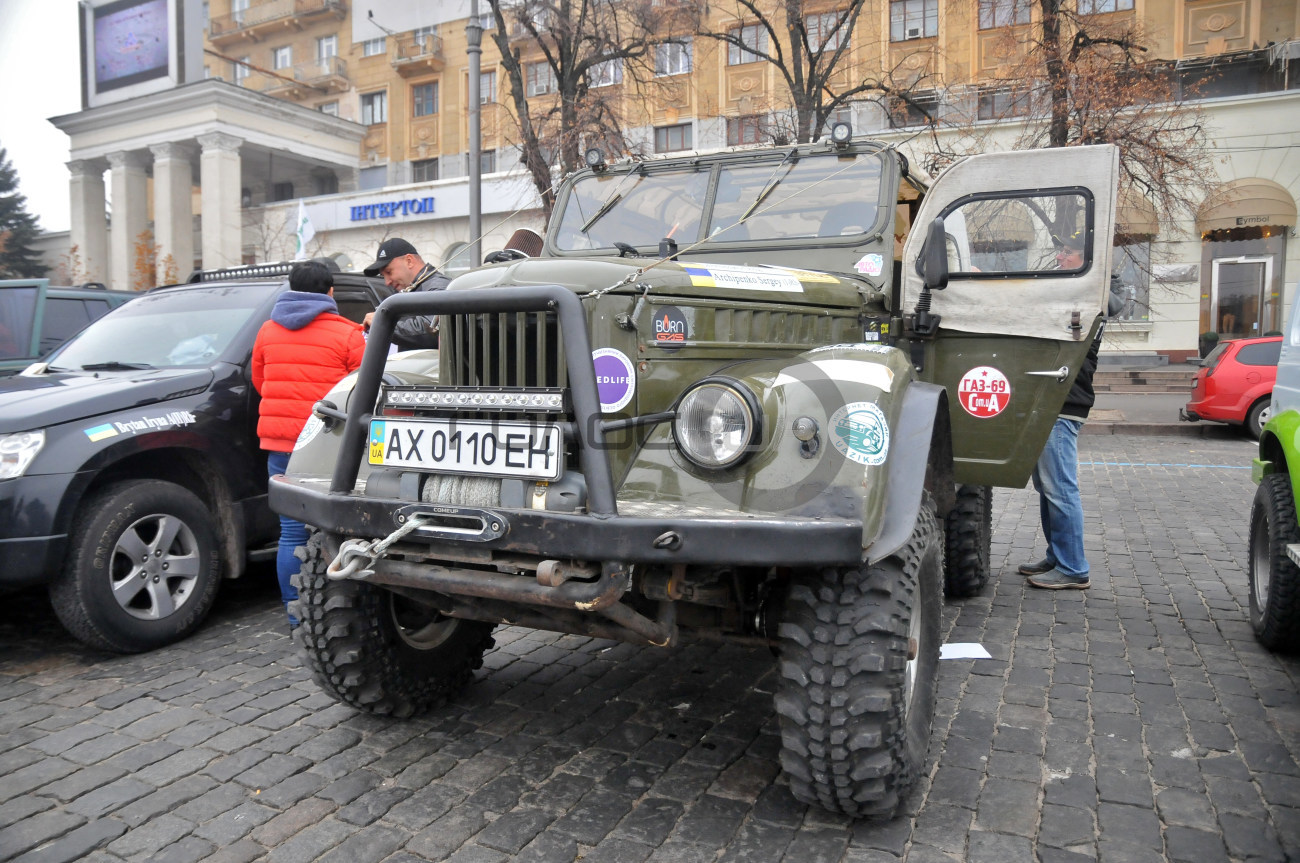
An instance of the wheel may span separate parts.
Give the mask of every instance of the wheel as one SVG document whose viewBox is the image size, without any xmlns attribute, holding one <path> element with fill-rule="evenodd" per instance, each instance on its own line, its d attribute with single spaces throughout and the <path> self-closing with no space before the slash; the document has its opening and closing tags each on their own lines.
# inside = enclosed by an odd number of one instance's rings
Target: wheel
<svg viewBox="0 0 1300 863">
<path fill-rule="evenodd" d="M 1254 403 L 1246 415 L 1245 429 L 1254 439 L 1258 440 L 1262 434 L 1262 430 L 1271 413 L 1271 394 Z"/>
<path fill-rule="evenodd" d="M 50 580 L 49 591 L 56 615 L 71 634 L 90 646 L 128 654 L 154 649 L 188 636 L 199 626 L 214 604 L 221 577 L 220 547 L 211 524 L 214 519 L 204 503 L 189 490 L 167 481 L 135 480 L 108 486 L 85 500 L 73 524 L 67 564 Z"/>
<path fill-rule="evenodd" d="M 780 678 L 775 699 L 782 735 L 781 763 L 789 777 L 792 791 L 799 800 L 852 816 L 890 817 L 897 813 L 921 769 L 928 746 L 935 702 L 940 633 L 942 544 L 932 502 L 927 495 L 910 541 L 897 555 L 871 566 L 831 568 L 798 576 L 792 584 L 780 628 Z"/>
<path fill-rule="evenodd" d="M 303 553 L 304 563 L 295 580 L 300 598 L 289 607 L 301 622 L 296 634 L 305 649 L 309 666 L 320 687 L 337 700 L 370 713 L 408 717 L 436 708 L 468 685 L 485 652 L 493 646 L 492 624 L 443 616 L 437 611 L 377 585 L 353 580 L 330 580 L 325 574 L 328 563 L 321 533 L 312 535 Z"/>
<path fill-rule="evenodd" d="M 1248 567 L 1249 611 L 1251 625 L 1259 642 L 1271 650 L 1282 652 L 1300 651 L 1300 570 L 1287 555 L 1287 545 L 1300 542 L 1300 533 L 1289 475 L 1284 472 L 1264 476 L 1257 490 L 1251 512 Z"/>
<path fill-rule="evenodd" d="M 967 598 L 977 595 L 988 583 L 990 576 L 990 552 L 992 529 L 992 487 L 962 484 L 957 487 L 955 505 L 946 518 L 944 572 L 944 595 L 953 598 Z"/>
</svg>

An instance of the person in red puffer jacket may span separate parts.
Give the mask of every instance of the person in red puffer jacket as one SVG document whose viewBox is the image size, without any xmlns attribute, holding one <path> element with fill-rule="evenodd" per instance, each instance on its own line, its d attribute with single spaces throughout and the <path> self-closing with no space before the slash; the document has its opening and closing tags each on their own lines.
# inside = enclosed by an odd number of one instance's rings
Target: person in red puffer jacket
<svg viewBox="0 0 1300 863">
<path fill-rule="evenodd" d="M 255 342 L 252 359 L 252 383 L 261 396 L 257 429 L 261 448 L 268 451 L 268 475 L 284 474 L 296 441 L 311 414 L 312 408 L 340 379 L 360 366 L 366 343 L 360 325 L 339 315 L 333 295 L 333 280 L 330 271 L 320 262 L 305 262 L 294 266 L 289 276 L 289 291 L 280 295 L 273 308 L 270 320 L 262 325 Z M 307 529 L 302 523 L 280 516 L 281 530 L 277 559 L 277 574 L 285 606 L 298 595 L 290 580 L 299 567 L 293 551 L 307 540 Z M 290 631 L 300 623 L 289 613 Z"/>
</svg>

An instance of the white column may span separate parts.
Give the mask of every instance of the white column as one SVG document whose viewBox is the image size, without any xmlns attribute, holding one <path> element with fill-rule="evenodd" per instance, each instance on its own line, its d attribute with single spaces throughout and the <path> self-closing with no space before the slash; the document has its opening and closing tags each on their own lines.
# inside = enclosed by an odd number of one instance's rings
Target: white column
<svg viewBox="0 0 1300 863">
<path fill-rule="evenodd" d="M 108 165 L 102 159 L 69 161 L 67 165 L 70 172 L 70 243 L 74 249 L 75 257 L 70 262 L 69 280 L 90 281 L 107 282 L 109 260 L 105 186 L 103 174 Z"/>
<path fill-rule="evenodd" d="M 193 171 L 190 160 L 191 149 L 181 144 L 166 143 L 149 146 L 154 158 L 154 234 L 157 247 L 156 282 L 162 284 L 184 280 L 192 272 L 194 260 L 192 202 Z"/>
<path fill-rule="evenodd" d="M 132 151 L 108 154 L 110 174 L 112 213 L 110 236 L 111 261 L 109 286 L 116 290 L 132 290 L 153 287 L 153 273 L 137 272 L 137 245 L 150 239 L 144 233 L 147 228 L 147 160 L 143 153 Z"/>
<path fill-rule="evenodd" d="M 221 133 L 209 133 L 196 138 L 202 148 L 200 160 L 202 264 L 205 270 L 239 265 L 242 261 L 241 182 L 241 163 L 239 148 L 244 142 L 239 138 Z"/>
</svg>

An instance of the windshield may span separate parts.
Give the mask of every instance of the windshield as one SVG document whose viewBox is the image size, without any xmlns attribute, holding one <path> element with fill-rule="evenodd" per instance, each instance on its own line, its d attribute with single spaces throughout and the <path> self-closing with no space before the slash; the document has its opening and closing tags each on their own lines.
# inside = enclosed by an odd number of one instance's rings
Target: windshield
<svg viewBox="0 0 1300 863">
<path fill-rule="evenodd" d="M 257 309 L 268 300 L 268 286 L 264 284 L 171 290 L 142 295 L 94 322 L 47 361 L 52 369 L 96 368 L 100 369 L 205 366 L 222 354 Z"/>
<path fill-rule="evenodd" d="M 881 192 L 882 155 L 878 153 L 824 153 L 800 155 L 778 152 L 711 163 L 689 162 L 661 166 L 643 165 L 584 177 L 571 184 L 555 234 L 557 248 L 564 251 L 614 249 L 617 242 L 641 248 L 656 247 L 661 239 L 671 238 L 682 248 L 703 239 L 702 247 L 792 239 L 859 237 L 877 230 L 882 215 Z"/>
</svg>

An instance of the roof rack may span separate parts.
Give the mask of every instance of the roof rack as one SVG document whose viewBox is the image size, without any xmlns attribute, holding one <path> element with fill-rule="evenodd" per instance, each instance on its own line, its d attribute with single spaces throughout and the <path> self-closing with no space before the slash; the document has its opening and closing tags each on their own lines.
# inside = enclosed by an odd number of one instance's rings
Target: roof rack
<svg viewBox="0 0 1300 863">
<path fill-rule="evenodd" d="M 242 278 L 261 278 L 288 277 L 293 266 L 302 261 L 280 261 L 209 270 L 195 270 L 189 276 L 186 283 L 195 283 L 230 280 Z M 310 259 L 324 265 L 333 273 L 342 272 L 335 259 L 324 257 Z"/>
</svg>

